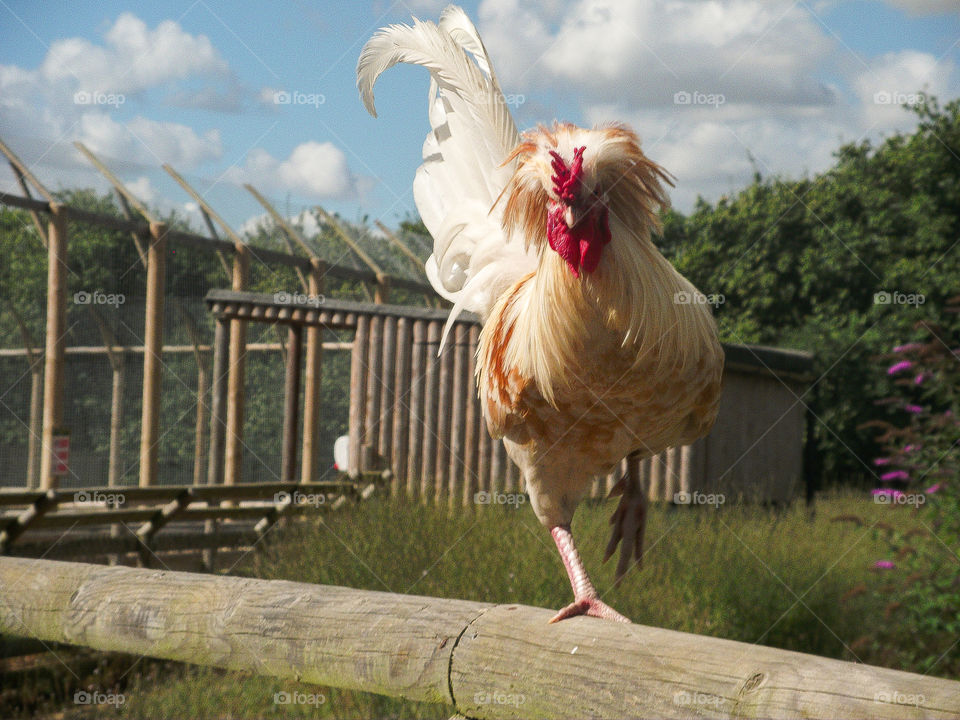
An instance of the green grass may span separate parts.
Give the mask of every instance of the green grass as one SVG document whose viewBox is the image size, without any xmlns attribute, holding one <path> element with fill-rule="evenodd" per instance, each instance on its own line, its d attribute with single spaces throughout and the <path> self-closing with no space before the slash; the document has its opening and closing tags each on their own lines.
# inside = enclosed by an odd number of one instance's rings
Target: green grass
<svg viewBox="0 0 960 720">
<path fill-rule="evenodd" d="M 658 506 L 651 509 L 643 568 L 631 572 L 618 589 L 612 586 L 614 563 L 600 564 L 614 502 L 582 505 L 572 526 L 584 561 L 605 601 L 638 623 L 853 660 L 879 662 L 867 654 L 873 626 L 883 622 L 883 611 L 869 593 L 845 601 L 841 599 L 854 585 L 883 582 L 870 567 L 885 549 L 872 525 L 879 520 L 905 522 L 905 512 L 848 495 L 820 499 L 812 519 L 802 503 L 781 511 L 747 506 L 693 509 Z M 233 570 L 234 574 L 501 603 L 518 603 L 557 609 L 571 600 L 571 590 L 548 531 L 539 524 L 528 505 L 515 509 L 489 507 L 452 514 L 441 509 L 397 501 L 378 499 L 278 532 L 266 547 Z M 170 717 L 221 718 L 300 717 L 327 718 L 381 717 L 402 718 L 449 718 L 453 709 L 236 673 L 164 663 L 134 677 L 125 690 L 124 716 L 140 718 Z M 277 705 L 273 693 L 295 691 L 324 697 L 320 705 Z M 837 515 L 858 515 L 864 524 L 832 521 Z"/>
</svg>

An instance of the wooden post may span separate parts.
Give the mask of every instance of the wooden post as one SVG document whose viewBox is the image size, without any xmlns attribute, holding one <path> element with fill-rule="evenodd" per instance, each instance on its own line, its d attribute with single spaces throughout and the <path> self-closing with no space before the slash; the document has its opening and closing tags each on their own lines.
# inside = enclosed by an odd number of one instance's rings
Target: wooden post
<svg viewBox="0 0 960 720">
<path fill-rule="evenodd" d="M 400 317 L 397 324 L 397 332 L 393 408 L 391 448 L 391 466 L 393 475 L 391 491 L 395 495 L 399 494 L 402 488 L 406 490 L 410 488 L 406 475 L 408 446 L 407 447 L 411 412 L 410 405 L 412 345 L 412 321 L 408 318 Z"/>
<path fill-rule="evenodd" d="M 24 351 L 31 375 L 30 409 L 28 431 L 28 460 L 25 486 L 29 489 L 36 489 L 40 485 L 41 443 L 43 428 L 43 383 L 44 359 L 23 319 L 11 303 L 8 308 L 13 316 L 21 334 Z M 38 214 L 35 219 L 46 246 L 46 234 L 39 222 Z"/>
<path fill-rule="evenodd" d="M 368 352 L 366 363 L 366 404 L 364 438 L 364 453 L 368 453 L 361 462 L 361 470 L 368 470 L 375 469 L 369 465 L 370 456 L 375 453 L 378 447 L 380 412 L 380 402 L 382 394 L 382 368 L 383 358 L 382 335 L 383 317 L 375 314 L 370 319 L 370 330 Z"/>
<path fill-rule="evenodd" d="M 40 474 L 43 425 L 43 377 L 44 365 L 41 357 L 30 359 L 31 383 L 28 449 L 27 489 L 37 489 L 40 485 Z"/>
<path fill-rule="evenodd" d="M 215 328 L 214 347 L 214 355 L 211 388 L 210 441 L 207 484 L 213 485 L 223 483 L 224 479 L 224 464 L 226 429 L 226 413 L 228 384 L 229 338 L 230 320 L 217 319 Z"/>
<path fill-rule="evenodd" d="M 425 501 L 436 502 L 438 498 L 435 483 L 439 389 L 440 369 L 440 360 L 436 353 L 442 332 L 442 321 L 432 319 L 427 326 L 426 358 L 428 363 L 426 380 L 422 435 L 423 439 L 423 463 L 420 470 L 421 486 L 421 498 Z"/>
<path fill-rule="evenodd" d="M 449 483 L 449 466 L 452 420 L 452 404 L 451 399 L 455 354 L 455 348 L 451 342 L 446 344 L 442 353 L 439 358 L 438 398 L 436 429 L 435 494 L 438 502 L 450 492 Z M 452 341 L 454 336 L 452 332 L 447 338 Z"/>
<path fill-rule="evenodd" d="M 313 325 L 307 328 L 307 338 L 304 401 L 304 420 L 301 477 L 301 482 L 311 482 L 316 479 L 319 451 L 322 369 L 322 327 Z M 309 296 L 318 304 L 321 302 L 326 264 L 315 258 L 311 258 L 311 273 L 308 279 Z"/>
<path fill-rule="evenodd" d="M 382 362 L 380 390 L 381 394 L 376 447 L 378 456 L 388 461 L 388 467 L 392 467 L 392 450 L 391 446 L 395 397 L 396 344 L 397 332 L 397 316 L 386 316 L 383 321 L 382 348 L 381 352 Z"/>
<path fill-rule="evenodd" d="M 703 635 L 583 617 L 547 624 L 554 611 L 515 604 L 502 605 L 273 580 L 117 567 L 0 556 L 0 633 L 167 659 L 453 706 L 461 716 L 491 720 L 511 718 L 781 718 L 895 720 L 906 718 L 960 720 L 960 682 Z"/>
<path fill-rule="evenodd" d="M 466 428 L 466 406 L 472 384 L 468 375 L 467 327 L 461 322 L 452 329 L 449 337 L 453 343 L 452 351 L 453 357 L 450 412 L 451 422 L 448 435 L 449 450 L 448 461 L 448 501 L 450 510 L 454 510 L 459 505 L 463 504 L 464 496 L 463 488 L 466 483 L 464 455 Z"/>
<path fill-rule="evenodd" d="M 479 325 L 471 324 L 466 332 L 464 351 L 467 357 L 467 365 L 464 381 L 465 423 L 464 421 L 465 433 L 463 448 L 463 506 L 468 507 L 473 505 L 475 493 L 480 489 L 478 470 L 478 438 L 480 429 L 480 410 L 475 381 L 476 353 L 480 329 Z"/>
<path fill-rule="evenodd" d="M 110 441 L 108 475 L 108 486 L 119 486 L 119 475 L 121 462 L 121 433 L 123 425 L 123 402 L 125 382 L 125 354 L 119 352 L 115 360 L 111 357 L 112 369 L 111 417 L 110 430 Z"/>
<path fill-rule="evenodd" d="M 370 316 L 366 314 L 359 314 L 351 355 L 350 403 L 348 427 L 349 439 L 349 459 L 348 474 L 352 477 L 357 477 L 361 469 L 362 447 L 367 441 L 365 417 L 368 373 L 367 367 L 370 323 Z"/>
<path fill-rule="evenodd" d="M 48 231 L 48 285 L 44 377 L 44 391 L 41 468 L 41 488 L 45 490 L 56 487 L 58 481 L 54 471 L 54 434 L 61 429 L 63 418 L 64 382 L 64 354 L 66 343 L 66 306 L 68 258 L 67 217 L 65 206 L 51 202 L 51 218 Z"/>
<path fill-rule="evenodd" d="M 144 343 L 144 359 L 139 483 L 142 488 L 157 484 L 157 466 L 161 396 L 163 327 L 164 317 L 164 297 L 167 231 L 166 223 L 150 223 L 150 243 L 147 250 L 147 275 Z"/>
<path fill-rule="evenodd" d="M 410 370 L 409 413 L 406 472 L 408 497 L 417 497 L 420 493 L 420 489 L 423 453 L 425 392 L 426 377 L 429 360 L 427 353 L 426 339 L 427 321 L 419 319 L 413 322 Z"/>
<path fill-rule="evenodd" d="M 284 408 L 281 467 L 281 480 L 287 482 L 296 482 L 297 448 L 299 437 L 299 404 L 301 364 L 302 325 L 291 325 L 288 329 L 288 335 L 284 392 Z"/>
<path fill-rule="evenodd" d="M 374 302 L 378 304 L 384 304 L 389 301 L 390 285 L 390 278 L 386 275 L 382 273 L 377 273 L 377 283 L 374 292 Z"/>
<path fill-rule="evenodd" d="M 238 483 L 241 478 L 243 455 L 243 425 L 245 390 L 245 368 L 247 321 L 236 319 L 231 321 L 229 345 L 229 355 L 226 432 L 224 462 L 224 484 L 230 485 Z M 232 287 L 233 291 L 245 291 L 249 270 L 249 248 L 243 244 L 237 244 L 233 267 Z"/>
</svg>

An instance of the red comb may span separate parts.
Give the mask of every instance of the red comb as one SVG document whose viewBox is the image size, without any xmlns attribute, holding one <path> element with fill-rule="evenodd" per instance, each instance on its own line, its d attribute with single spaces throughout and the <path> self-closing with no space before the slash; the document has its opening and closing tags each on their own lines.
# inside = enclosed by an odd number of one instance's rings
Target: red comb
<svg viewBox="0 0 960 720">
<path fill-rule="evenodd" d="M 585 150 L 585 146 L 574 149 L 572 165 L 568 167 L 561 156 L 555 151 L 548 152 L 553 159 L 551 164 L 554 174 L 551 178 L 554 185 L 554 191 L 562 201 L 569 204 L 575 200 L 577 186 L 581 179 L 582 174 L 583 154 Z"/>
</svg>

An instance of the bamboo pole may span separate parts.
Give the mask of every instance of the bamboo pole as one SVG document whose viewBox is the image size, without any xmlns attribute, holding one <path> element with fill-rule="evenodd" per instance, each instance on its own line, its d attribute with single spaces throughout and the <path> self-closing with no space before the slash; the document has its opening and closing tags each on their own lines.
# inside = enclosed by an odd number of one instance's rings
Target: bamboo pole
<svg viewBox="0 0 960 720">
<path fill-rule="evenodd" d="M 322 366 L 322 327 L 311 325 L 307 329 L 304 393 L 304 411 L 301 471 L 301 483 L 313 482 L 316 478 L 318 464 L 321 408 Z M 322 296 L 326 264 L 316 258 L 311 258 L 311 269 L 308 279 L 308 294 L 316 300 Z"/>
<path fill-rule="evenodd" d="M 145 487 L 157 484 L 157 467 L 161 397 L 163 329 L 167 230 L 166 223 L 150 223 L 151 240 L 147 250 L 148 259 L 147 270 L 144 348 L 144 357 L 139 486 Z"/>
<path fill-rule="evenodd" d="M 0 557 L 0 633 L 224 668 L 453 706 L 464 717 L 495 720 L 503 718 L 686 718 L 772 717 L 957 720 L 960 716 L 960 682 L 718 638 L 581 617 L 550 625 L 551 610 L 512 604 L 502 605 L 281 581 L 5 557 Z"/>
<path fill-rule="evenodd" d="M 377 283 L 374 295 L 374 302 L 378 304 L 386 303 L 389 293 L 389 277 L 383 271 L 379 264 L 347 233 L 336 219 L 321 206 L 317 205 L 314 208 L 323 219 L 360 259 L 376 275 Z"/>
<path fill-rule="evenodd" d="M 352 477 L 357 477 L 361 471 L 362 447 L 367 440 L 365 415 L 366 409 L 367 382 L 369 374 L 367 366 L 369 347 L 370 315 L 360 314 L 357 319 L 357 328 L 355 333 L 351 357 L 350 399 L 348 426 L 349 440 L 349 457 L 348 474 Z"/>
<path fill-rule="evenodd" d="M 406 471 L 408 497 L 415 497 L 420 495 L 425 419 L 424 414 L 426 377 L 429 365 L 427 346 L 427 322 L 418 318 L 413 324 L 410 368 L 409 423 L 407 444 L 408 448 Z"/>
<path fill-rule="evenodd" d="M 412 352 L 412 328 L 413 322 L 410 318 L 400 317 L 397 324 L 396 356 L 395 367 L 392 433 L 391 443 L 392 492 L 395 497 L 402 489 L 409 490 L 410 486 L 406 476 L 409 432 L 411 411 L 410 405 Z"/>
<path fill-rule="evenodd" d="M 44 376 L 44 392 L 40 486 L 44 490 L 56 487 L 58 482 L 55 472 L 54 435 L 62 429 L 64 401 L 64 352 L 66 344 L 66 305 L 68 258 L 67 214 L 62 205 L 50 203 L 51 215 L 48 232 L 48 283 Z"/>
</svg>

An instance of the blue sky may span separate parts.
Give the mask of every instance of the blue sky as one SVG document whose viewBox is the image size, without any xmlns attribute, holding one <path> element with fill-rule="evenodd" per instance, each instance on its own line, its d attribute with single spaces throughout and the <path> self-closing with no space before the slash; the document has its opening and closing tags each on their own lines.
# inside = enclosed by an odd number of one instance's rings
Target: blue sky
<svg viewBox="0 0 960 720">
<path fill-rule="evenodd" d="M 427 71 L 402 66 L 386 73 L 377 84 L 378 120 L 367 116 L 356 94 L 354 69 L 361 46 L 378 27 L 415 16 L 435 20 L 445 2 L 213 2 L 0 2 L 0 134 L 49 186 L 106 186 L 69 144 L 78 138 L 99 154 L 149 203 L 191 214 L 189 199 L 158 167 L 166 161 L 185 174 L 234 225 L 243 225 L 262 213 L 240 185 L 250 181 L 291 215 L 316 202 L 353 220 L 365 216 L 392 225 L 416 210 L 410 189 L 426 128 Z M 521 128 L 557 118 L 583 124 L 615 119 L 631 124 L 643 138 L 646 152 L 677 176 L 674 204 L 687 211 L 699 194 L 711 200 L 744 186 L 755 171 L 796 176 L 825 169 L 839 143 L 911 129 L 915 121 L 895 103 L 916 101 L 924 91 L 944 100 L 960 96 L 960 2 L 949 0 L 890 0 L 886 2 L 787 2 L 764 0 L 645 2 L 630 0 L 476 0 L 462 3 L 483 35 Z M 0 188 L 12 188 L 12 174 L 0 168 Z M 291 92 L 297 103 L 276 104 L 277 92 Z"/>
</svg>

